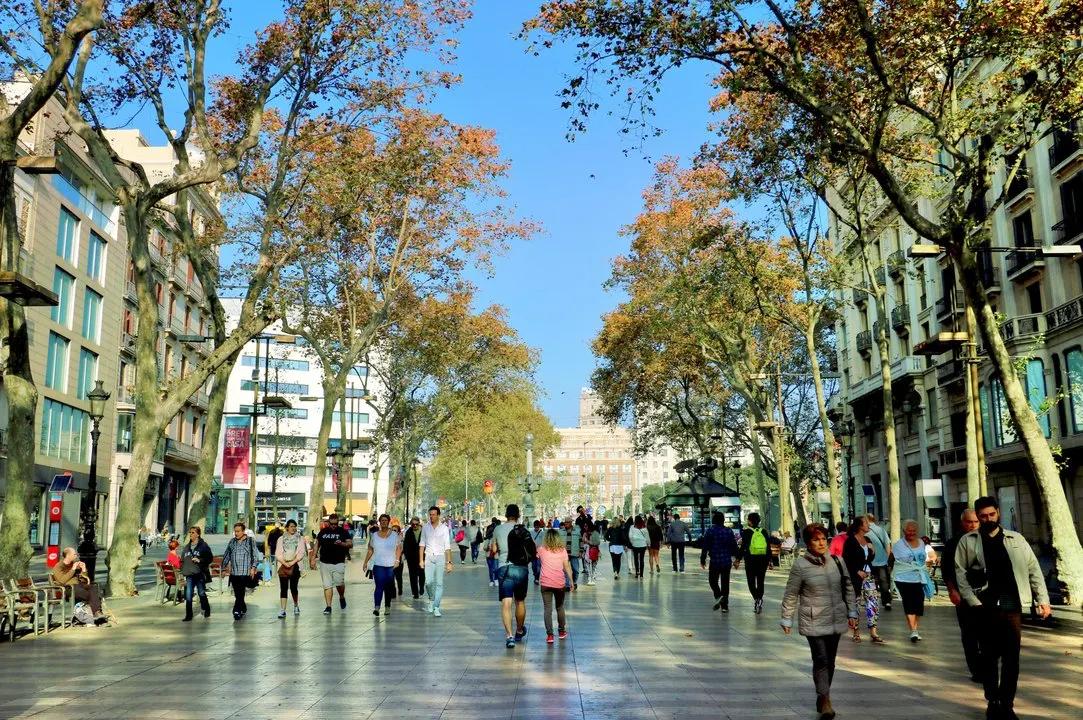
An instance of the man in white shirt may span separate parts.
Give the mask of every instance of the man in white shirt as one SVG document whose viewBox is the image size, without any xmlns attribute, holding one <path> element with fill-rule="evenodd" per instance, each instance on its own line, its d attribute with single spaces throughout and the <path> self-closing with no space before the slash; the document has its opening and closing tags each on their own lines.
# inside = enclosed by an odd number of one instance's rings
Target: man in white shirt
<svg viewBox="0 0 1083 720">
<path fill-rule="evenodd" d="M 429 600 L 427 610 L 437 617 L 441 617 L 440 604 L 443 594 L 444 575 L 452 571 L 452 541 L 449 527 L 440 520 L 441 511 L 436 505 L 429 508 L 429 522 L 422 526 L 419 553 L 419 563 L 425 574 L 425 587 Z M 441 554 L 445 560 L 443 564 L 439 562 Z"/>
</svg>

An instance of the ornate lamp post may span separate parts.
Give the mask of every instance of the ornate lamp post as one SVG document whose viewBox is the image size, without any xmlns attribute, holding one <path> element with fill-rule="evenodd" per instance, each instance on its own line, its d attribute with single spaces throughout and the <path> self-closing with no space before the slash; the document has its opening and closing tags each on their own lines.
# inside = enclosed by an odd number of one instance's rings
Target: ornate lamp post
<svg viewBox="0 0 1083 720">
<path fill-rule="evenodd" d="M 105 405 L 112 395 L 103 389 L 103 381 L 97 380 L 94 387 L 87 395 L 90 405 L 90 416 L 93 424 L 90 432 L 91 448 L 88 490 L 82 504 L 81 518 L 83 525 L 83 539 L 78 548 L 79 557 L 85 565 L 89 580 L 94 581 L 97 550 L 96 533 L 97 457 L 98 443 L 100 436 L 100 422 L 105 413 Z"/>
<path fill-rule="evenodd" d="M 525 437 L 526 463 L 526 473 L 525 477 L 521 476 L 517 479 L 518 484 L 524 495 L 524 506 L 523 511 L 524 519 L 532 518 L 535 513 L 535 509 L 533 497 L 533 493 L 541 489 L 541 481 L 534 479 L 532 455 L 534 436 L 529 432 Z"/>
</svg>

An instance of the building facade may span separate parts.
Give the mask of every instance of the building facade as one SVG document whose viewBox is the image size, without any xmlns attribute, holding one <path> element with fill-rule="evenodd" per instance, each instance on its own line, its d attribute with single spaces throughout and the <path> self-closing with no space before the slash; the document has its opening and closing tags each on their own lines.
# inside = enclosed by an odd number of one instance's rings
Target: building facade
<svg viewBox="0 0 1083 720">
<path fill-rule="evenodd" d="M 1015 249 L 1083 242 L 1083 157 L 1075 128 L 1052 134 L 1027 153 L 1016 177 L 1007 189 L 1006 199 L 989 218 L 990 249 L 980 253 L 982 278 L 994 310 L 1004 318 L 999 332 L 1018 363 L 1021 378 L 1050 443 L 1063 448 L 1063 485 L 1078 522 L 1083 513 L 1083 487 L 1078 474 L 1083 461 L 1083 264 L 1078 257 L 1045 257 Z M 963 346 L 937 348 L 934 341 L 942 331 L 966 332 L 964 297 L 948 257 L 909 258 L 906 251 L 918 239 L 885 202 L 867 220 L 879 230 L 869 249 L 876 280 L 885 290 L 903 517 L 914 517 L 934 540 L 946 538 L 961 509 L 975 499 L 967 497 L 966 430 L 967 385 Z M 887 472 L 882 427 L 882 386 L 876 342 L 876 302 L 855 275 L 855 289 L 842 293 L 840 318 L 836 326 L 841 386 L 836 412 L 854 424 L 854 439 L 843 460 L 855 489 L 854 506 L 886 516 Z M 1005 524 L 1038 541 L 1047 538 L 1038 491 L 1022 446 L 1013 433 L 1003 392 L 979 341 L 978 389 L 989 492 L 1000 498 Z M 836 253 L 845 253 L 854 239 L 832 222 L 832 237 Z M 1002 163 L 992 185 L 997 196 L 1005 186 L 1007 171 Z M 937 213 L 936 198 L 921 200 L 923 213 Z M 917 354 L 926 349 L 940 354 Z"/>
</svg>

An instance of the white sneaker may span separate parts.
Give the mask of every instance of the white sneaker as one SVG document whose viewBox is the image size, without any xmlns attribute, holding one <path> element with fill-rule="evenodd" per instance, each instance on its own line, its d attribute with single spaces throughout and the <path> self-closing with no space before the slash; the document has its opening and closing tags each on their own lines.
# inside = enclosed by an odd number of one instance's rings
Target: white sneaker
<svg viewBox="0 0 1083 720">
<path fill-rule="evenodd" d="M 300 615 L 301 611 L 300 610 L 299 605 L 294 605 L 294 614 L 295 616 Z"/>
<path fill-rule="evenodd" d="M 434 608 L 433 613 L 434 617 L 440 617 L 442 616 L 441 612 L 439 608 Z"/>
<path fill-rule="evenodd" d="M 427 612 L 432 613 L 434 612 L 434 606 L 432 601 L 428 601 L 427 604 L 426 608 Z"/>
</svg>

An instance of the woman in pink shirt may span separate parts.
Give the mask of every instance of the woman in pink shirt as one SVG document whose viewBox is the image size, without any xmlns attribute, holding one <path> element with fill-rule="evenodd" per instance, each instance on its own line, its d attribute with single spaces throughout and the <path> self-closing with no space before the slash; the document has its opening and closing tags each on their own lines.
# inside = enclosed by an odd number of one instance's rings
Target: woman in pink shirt
<svg viewBox="0 0 1083 720">
<path fill-rule="evenodd" d="M 552 644 L 554 640 L 552 617 L 553 604 L 555 599 L 559 636 L 562 640 L 567 636 L 564 605 L 565 593 L 569 585 L 568 579 L 572 577 L 572 571 L 563 535 L 557 529 L 548 529 L 544 535 L 542 545 L 537 551 L 540 562 L 540 583 L 544 609 L 544 619 L 547 636 L 547 643 Z M 570 591 L 574 591 L 573 585 Z"/>
</svg>

